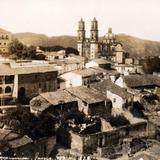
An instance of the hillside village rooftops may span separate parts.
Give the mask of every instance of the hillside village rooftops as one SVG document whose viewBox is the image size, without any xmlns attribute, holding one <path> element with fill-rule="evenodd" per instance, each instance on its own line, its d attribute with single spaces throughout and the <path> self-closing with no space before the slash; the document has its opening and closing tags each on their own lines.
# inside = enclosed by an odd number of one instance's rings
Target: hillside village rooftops
<svg viewBox="0 0 160 160">
<path fill-rule="evenodd" d="M 38 96 L 33 98 L 30 102 L 31 108 L 31 110 L 35 112 L 35 111 L 42 112 L 48 108 L 52 105 L 55 106 L 61 104 L 72 102 L 74 102 L 78 100 L 66 91 L 64 90 L 59 90 L 54 92 L 49 92 L 43 93 Z"/>
<path fill-rule="evenodd" d="M 8 142 L 8 146 L 11 148 L 17 148 L 25 145 L 29 143 L 32 143 L 33 142 L 31 138 L 30 138 L 26 135 L 21 135 L 13 132 L 13 131 L 6 129 L 0 129 L 0 141 L 1 141 L 0 144 L 0 149 L 3 150 L 3 143 L 1 143 L 1 142 L 5 142 L 5 140 L 7 144 Z"/>
<path fill-rule="evenodd" d="M 83 61 L 79 59 L 72 57 L 66 57 L 68 58 L 60 59 L 55 59 L 49 62 L 49 64 L 53 64 L 62 65 L 77 64 L 81 64 Z"/>
<path fill-rule="evenodd" d="M 21 137 L 8 142 L 10 147 L 13 148 L 18 148 L 25 145 L 33 142 L 33 140 L 26 135 L 25 135 Z"/>
<path fill-rule="evenodd" d="M 50 51 L 44 52 L 43 53 L 44 55 L 49 56 L 57 56 L 61 55 L 65 56 L 65 50 L 61 50 L 59 51 L 55 52 L 57 51 L 48 52 Z"/>
<path fill-rule="evenodd" d="M 133 69 L 134 65 L 130 64 L 114 64 L 115 67 L 132 67 Z"/>
<path fill-rule="evenodd" d="M 96 70 L 98 70 L 109 75 L 119 75 L 119 74 L 116 70 L 112 69 L 106 69 L 99 67 L 93 66 L 95 67 L 90 67 Z"/>
<path fill-rule="evenodd" d="M 80 75 L 84 78 L 87 77 L 94 75 L 100 74 L 104 72 L 101 71 L 96 69 L 91 68 L 87 68 L 85 69 L 73 71 L 73 73 Z"/>
<path fill-rule="evenodd" d="M 40 94 L 43 98 L 47 100 L 50 104 L 55 105 L 66 103 L 77 101 L 78 100 L 66 91 L 64 90 L 57 90 L 59 91 L 52 92 L 48 92 Z"/>
<path fill-rule="evenodd" d="M 4 63 L 6 64 L 2 63 L 4 64 L 0 64 L 0 75 L 12 75 L 21 74 L 25 74 L 40 73 L 51 72 L 56 71 L 55 67 L 53 66 L 48 66 L 50 65 L 46 66 L 42 66 L 44 65 L 40 66 L 35 66 L 29 67 L 31 66 L 25 67 L 21 66 L 23 67 L 12 68 L 10 64 L 11 63 Z"/>
<path fill-rule="evenodd" d="M 76 59 L 80 59 L 78 60 L 84 61 L 86 59 L 84 57 L 77 55 L 76 55 L 72 53 L 71 53 L 67 56 L 72 57 Z"/>
<path fill-rule="evenodd" d="M 14 139 L 19 137 L 19 134 L 15 133 L 14 134 L 11 130 L 5 129 L 0 129 L 0 141 L 7 140 L 9 140 Z"/>
<path fill-rule="evenodd" d="M 97 59 L 92 60 L 98 64 L 108 64 L 112 63 L 107 60 L 101 58 L 97 58 Z"/>
<path fill-rule="evenodd" d="M 34 111 L 42 112 L 46 109 L 51 106 L 51 102 L 50 104 L 46 99 L 39 95 L 39 96 L 33 98 L 30 102 L 31 112 L 33 111 L 36 112 Z"/>
<path fill-rule="evenodd" d="M 128 87 L 134 87 L 149 86 L 160 86 L 160 77 L 151 75 L 127 75 L 129 76 L 125 76 L 123 77 L 124 81 Z"/>
<path fill-rule="evenodd" d="M 133 95 L 129 93 L 125 90 L 127 89 L 122 88 L 115 84 L 109 79 L 108 80 L 104 80 L 104 81 L 91 84 L 91 88 L 92 87 L 100 91 L 104 94 L 106 94 L 106 90 L 107 90 L 123 98 L 127 98 L 132 96 Z"/>
<path fill-rule="evenodd" d="M 105 96 L 97 90 L 92 88 L 88 88 L 84 86 L 79 86 L 81 87 L 74 87 L 66 89 L 69 93 L 75 96 L 85 102 L 89 104 L 91 104 L 101 102 L 107 100 Z"/>
</svg>

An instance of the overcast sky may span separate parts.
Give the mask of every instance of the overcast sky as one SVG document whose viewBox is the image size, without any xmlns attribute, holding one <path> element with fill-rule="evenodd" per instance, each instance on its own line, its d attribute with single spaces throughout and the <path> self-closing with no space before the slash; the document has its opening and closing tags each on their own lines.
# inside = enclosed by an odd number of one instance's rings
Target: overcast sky
<svg viewBox="0 0 160 160">
<path fill-rule="evenodd" d="M 48 36 L 65 35 L 77 35 L 77 23 L 82 16 L 86 23 L 86 30 L 90 31 L 90 23 L 94 16 L 96 17 L 99 23 L 99 33 L 102 37 L 107 31 L 108 27 L 112 27 L 114 33 L 124 33 L 128 34 L 142 38 L 160 41 L 160 0 L 0 0 L 0 27 L 12 32 L 31 32 L 47 34 Z"/>
</svg>

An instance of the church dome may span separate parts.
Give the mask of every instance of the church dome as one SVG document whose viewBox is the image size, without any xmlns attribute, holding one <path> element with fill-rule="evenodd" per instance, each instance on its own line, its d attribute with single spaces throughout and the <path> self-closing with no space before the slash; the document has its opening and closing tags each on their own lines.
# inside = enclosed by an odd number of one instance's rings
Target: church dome
<svg viewBox="0 0 160 160">
<path fill-rule="evenodd" d="M 109 28 L 108 30 L 108 34 L 107 32 L 105 36 L 104 36 L 106 40 L 115 40 L 116 36 L 115 38 L 115 34 L 112 33 L 112 28 Z"/>
</svg>

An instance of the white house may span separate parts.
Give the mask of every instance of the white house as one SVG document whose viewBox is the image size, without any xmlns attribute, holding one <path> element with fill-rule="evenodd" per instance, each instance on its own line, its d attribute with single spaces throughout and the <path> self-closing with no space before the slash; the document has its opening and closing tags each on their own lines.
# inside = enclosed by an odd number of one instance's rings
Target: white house
<svg viewBox="0 0 160 160">
<path fill-rule="evenodd" d="M 142 96 L 148 93 L 154 93 L 155 89 L 158 87 L 160 87 L 160 77 L 151 75 L 129 75 L 127 76 L 121 76 L 115 81 L 115 85 L 116 84 L 121 87 L 127 89 L 127 91 L 134 94 L 134 100 L 135 100 L 139 101 L 141 97 Z"/>
<path fill-rule="evenodd" d="M 65 80 L 65 84 L 66 88 L 80 86 L 84 85 L 88 85 L 93 82 L 98 81 L 100 81 L 103 76 L 103 72 L 99 70 L 92 68 L 88 68 L 86 69 L 76 70 L 74 71 L 62 74 L 60 77 L 61 78 L 64 80 Z"/>
<path fill-rule="evenodd" d="M 110 99 L 112 103 L 112 106 L 113 108 L 124 109 L 122 108 L 128 105 L 132 102 L 133 98 L 133 96 L 130 92 L 129 94 L 126 89 L 120 87 L 111 81 L 111 80 L 107 79 L 109 80 L 104 80 L 104 81 L 92 84 L 91 83 L 91 87 L 92 87 L 98 90 L 107 96 L 105 97 L 109 99 Z"/>
<path fill-rule="evenodd" d="M 127 64 L 115 64 L 115 66 L 114 66 L 117 71 L 118 72 L 123 75 L 129 75 L 131 73 L 136 73 L 136 69 L 133 65 Z"/>
<path fill-rule="evenodd" d="M 67 72 L 69 73 L 65 73 L 60 76 L 60 78 L 64 80 L 63 84 L 64 83 L 65 84 L 64 88 L 66 88 L 80 86 L 82 85 L 82 77 L 80 75 L 76 74 L 73 72 Z"/>
<path fill-rule="evenodd" d="M 111 63 L 108 61 L 104 59 L 100 58 L 92 60 L 85 64 L 86 69 L 87 68 L 94 67 L 100 67 L 106 69 L 110 69 L 111 67 Z"/>
</svg>

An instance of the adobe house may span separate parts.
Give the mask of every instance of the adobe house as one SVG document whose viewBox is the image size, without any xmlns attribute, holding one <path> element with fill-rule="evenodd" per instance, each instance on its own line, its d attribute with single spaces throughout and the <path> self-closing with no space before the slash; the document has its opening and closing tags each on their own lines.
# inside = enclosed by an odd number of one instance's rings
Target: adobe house
<svg viewBox="0 0 160 160">
<path fill-rule="evenodd" d="M 131 137 L 132 139 L 136 138 L 138 139 L 145 138 L 149 136 L 149 132 L 147 122 L 145 121 L 138 122 L 133 124 L 126 125 L 121 127 L 115 128 L 110 125 L 110 123 L 102 119 L 101 122 L 101 130 L 91 133 L 87 133 L 83 134 L 72 129 L 68 131 L 64 132 L 66 137 L 64 140 L 64 144 L 65 142 L 65 141 L 70 142 L 70 148 L 76 152 L 80 153 L 81 154 L 89 154 L 94 152 L 98 152 L 99 156 L 103 156 L 107 151 L 108 147 L 112 146 L 117 147 L 119 146 L 120 147 L 122 141 L 127 137 Z M 102 124 L 103 122 L 103 126 L 102 128 Z"/>
<path fill-rule="evenodd" d="M 34 149 L 31 153 L 30 151 L 33 149 L 32 145 L 33 147 L 33 142 L 31 138 L 30 138 L 26 135 L 22 136 L 24 135 L 19 135 L 19 134 L 7 129 L 0 129 L 0 150 L 2 155 L 11 156 L 15 155 L 18 156 L 33 156 L 35 152 Z M 27 150 L 29 154 L 28 153 L 27 155 L 25 150 Z"/>
<path fill-rule="evenodd" d="M 21 135 L 10 130 L 6 129 L 2 128 L 4 129 L 0 129 L 0 151 L 2 156 L 13 157 L 19 157 L 36 158 L 34 157 L 38 154 L 39 157 L 49 156 L 49 155 L 53 150 L 56 143 L 56 139 L 55 136 L 41 139 L 39 140 L 34 141 L 26 135 Z"/>
<path fill-rule="evenodd" d="M 100 81 L 101 78 L 103 78 L 103 71 L 98 70 L 93 68 L 84 68 L 86 69 L 81 69 L 73 71 L 74 72 L 69 72 L 62 75 L 60 77 L 64 79 L 66 84 L 66 88 L 72 87 L 83 86 L 81 85 L 86 85 L 86 86 L 93 82 Z"/>
<path fill-rule="evenodd" d="M 47 112 L 51 113 L 55 115 L 60 115 L 60 114 L 73 112 L 77 110 L 78 110 L 78 108 L 77 99 L 67 92 L 68 91 L 62 90 L 58 90 L 54 92 L 50 92 L 42 93 L 38 96 L 33 98 L 30 102 L 30 108 L 31 112 L 37 115 L 38 115 L 45 112 L 45 113 Z"/>
<path fill-rule="evenodd" d="M 101 81 L 105 79 L 110 79 L 113 81 L 111 82 L 115 82 L 115 81 L 120 75 L 116 70 L 111 68 L 112 69 L 105 69 L 98 67 L 90 67 L 92 68 L 100 71 L 103 72 L 103 78 L 101 78 Z"/>
<path fill-rule="evenodd" d="M 22 100 L 25 98 L 31 98 L 37 95 L 42 92 L 43 93 L 44 92 L 53 91 L 57 89 L 57 70 L 52 66 L 45 64 L 30 62 L 31 61 L 27 62 L 13 62 L 0 64 L 0 69 L 1 67 L 0 74 L 0 89 L 1 105 L 4 105 L 6 100 L 10 99 L 14 99 L 19 98 L 17 99 Z"/>
<path fill-rule="evenodd" d="M 136 101 L 140 101 L 140 98 L 146 94 L 148 93 L 151 94 L 149 93 L 154 93 L 157 87 L 160 87 L 160 77 L 152 75 L 148 75 L 150 74 L 146 75 L 134 75 L 122 76 L 118 78 L 115 82 L 115 84 L 116 84 L 123 88 L 126 88 L 128 91 L 129 92 L 134 94 L 134 100 Z"/>
<path fill-rule="evenodd" d="M 85 113 L 87 115 L 99 115 L 101 117 L 106 118 L 110 116 L 111 110 L 111 102 L 101 93 L 97 90 L 92 88 L 88 88 L 84 86 L 79 86 L 81 87 L 72 87 L 65 90 L 73 96 L 74 96 L 78 99 L 78 103 L 79 111 L 81 111 Z"/>
<path fill-rule="evenodd" d="M 45 52 L 47 51 L 40 53 L 43 54 L 46 56 L 46 60 L 50 61 L 59 60 L 63 60 L 64 59 L 66 55 L 65 50 L 59 50 L 61 51 L 53 52 Z"/>
<path fill-rule="evenodd" d="M 92 87 L 98 90 L 106 96 L 106 98 L 110 99 L 112 103 L 113 108 L 117 108 L 122 109 L 126 106 L 132 103 L 133 99 L 133 95 L 131 93 L 127 92 L 127 90 L 123 88 L 122 88 L 114 83 L 109 79 L 108 80 L 104 80 L 104 81 L 91 84 L 91 88 Z"/>
<path fill-rule="evenodd" d="M 51 64 L 53 64 L 57 65 L 58 68 L 59 66 L 59 75 L 66 73 L 71 72 L 75 70 L 78 70 L 84 68 L 84 58 L 83 58 L 79 56 L 75 56 L 77 55 L 73 56 L 71 55 L 63 59 L 56 59 L 53 61 L 48 62 Z"/>
<path fill-rule="evenodd" d="M 117 71 L 118 72 L 123 75 L 129 75 L 135 73 L 136 73 L 137 70 L 135 66 L 131 64 L 115 64 L 114 67 Z"/>
<path fill-rule="evenodd" d="M 155 89 L 155 87 L 160 87 L 160 77 L 152 75 L 139 75 L 135 74 L 135 75 L 122 76 L 117 79 L 115 83 L 121 87 L 124 88 L 130 88 L 139 90 L 150 89 Z"/>
<path fill-rule="evenodd" d="M 107 61 L 106 59 L 98 58 L 99 59 L 94 59 L 85 64 L 86 68 L 97 67 L 103 68 L 106 69 L 110 69 L 111 67 L 111 62 Z"/>
</svg>

